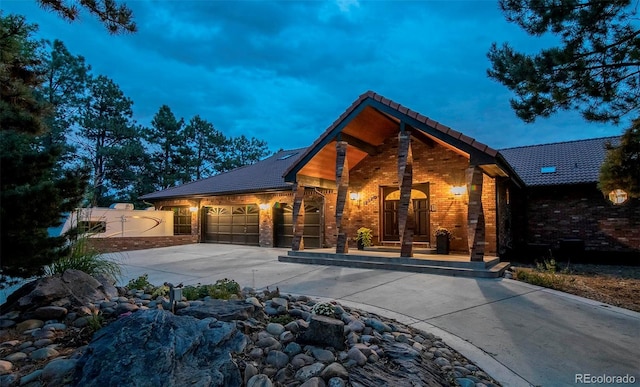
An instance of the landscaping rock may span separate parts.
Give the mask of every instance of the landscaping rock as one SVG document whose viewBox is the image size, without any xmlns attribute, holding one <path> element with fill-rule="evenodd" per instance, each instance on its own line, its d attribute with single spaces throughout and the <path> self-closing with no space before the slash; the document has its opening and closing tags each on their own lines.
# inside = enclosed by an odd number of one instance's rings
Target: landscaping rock
<svg viewBox="0 0 640 387">
<path fill-rule="evenodd" d="M 343 350 L 345 347 L 344 326 L 343 322 L 334 318 L 318 315 L 313 315 L 309 324 L 309 328 L 300 335 L 300 341 L 304 343 L 317 344 L 332 347 L 338 350 Z"/>
<path fill-rule="evenodd" d="M 178 310 L 175 314 L 182 316 L 191 316 L 200 319 L 212 317 L 218 320 L 229 322 L 235 320 L 247 320 L 245 319 L 256 317 L 256 307 L 243 301 L 237 300 L 227 300 L 212 299 L 205 301 L 200 305 L 191 306 Z"/>
<path fill-rule="evenodd" d="M 147 385 L 183 385 L 208 381 L 208 385 L 241 386 L 242 380 L 237 364 L 232 361 L 230 353 L 242 351 L 246 343 L 244 335 L 237 331 L 235 324 L 228 323 L 207 319 L 201 320 L 188 316 L 175 316 L 169 312 L 157 310 L 148 310 L 135 313 L 130 316 L 116 321 L 99 331 L 78 362 L 75 383 L 81 385 L 89 383 L 96 385 L 126 385 L 143 383 Z"/>
</svg>

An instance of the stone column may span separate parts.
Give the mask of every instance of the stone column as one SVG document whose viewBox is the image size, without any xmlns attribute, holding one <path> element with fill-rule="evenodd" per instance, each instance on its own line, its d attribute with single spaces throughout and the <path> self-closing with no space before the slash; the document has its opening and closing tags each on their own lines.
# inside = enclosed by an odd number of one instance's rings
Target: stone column
<svg viewBox="0 0 640 387">
<path fill-rule="evenodd" d="M 413 172 L 413 162 L 411 144 L 410 131 L 405 130 L 401 130 L 398 137 L 398 176 L 400 196 L 398 211 L 398 223 L 401 248 L 401 257 L 412 257 L 414 222 L 414 212 L 411 199 L 411 195 Z"/>
<path fill-rule="evenodd" d="M 470 166 L 467 170 L 467 187 L 469 195 L 467 230 L 468 243 L 471 261 L 483 261 L 485 250 L 485 220 L 482 202 L 483 176 L 482 170 L 477 166 Z"/>
<path fill-rule="evenodd" d="M 343 225 L 343 216 L 346 208 L 349 185 L 349 172 L 347 156 L 347 147 L 348 143 L 343 141 L 337 141 L 336 148 L 336 179 L 337 191 L 336 214 L 336 228 L 337 232 L 336 253 L 348 253 L 348 241 L 344 226 Z"/>
<path fill-rule="evenodd" d="M 305 187 L 296 183 L 293 188 L 294 192 L 293 213 L 292 212 L 293 222 L 293 231 L 292 250 L 295 251 L 304 250 L 304 242 L 303 238 L 305 218 L 304 205 L 304 197 Z"/>
</svg>

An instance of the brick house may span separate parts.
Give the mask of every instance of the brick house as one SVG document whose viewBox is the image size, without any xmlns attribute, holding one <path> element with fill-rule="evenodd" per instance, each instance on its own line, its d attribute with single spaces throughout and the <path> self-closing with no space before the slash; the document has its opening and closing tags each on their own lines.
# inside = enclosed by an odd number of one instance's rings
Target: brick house
<svg viewBox="0 0 640 387">
<path fill-rule="evenodd" d="M 247 244 L 268 247 L 286 247 L 294 250 L 333 246 L 337 252 L 347 252 L 359 227 L 373 229 L 374 244 L 400 246 L 400 256 L 411 257 L 415 246 L 436 246 L 434 233 L 439 227 L 452 231 L 451 251 L 469 255 L 471 261 L 482 260 L 485 255 L 500 256 L 529 245 L 575 243 L 578 238 L 589 238 L 586 248 L 601 248 L 591 243 L 595 234 L 615 250 L 638 250 L 638 201 L 629 200 L 618 206 L 608 203 L 596 189 L 597 171 L 604 157 L 603 139 L 586 145 L 601 148 L 594 154 L 575 148 L 551 144 L 498 151 L 373 92 L 367 92 L 359 97 L 310 147 L 280 152 L 260 162 L 201 180 L 146 195 L 142 199 L 153 202 L 157 209 L 173 209 L 177 235 L 185 234 L 200 242 Z M 590 167 L 588 175 L 574 182 L 569 178 L 575 171 L 565 173 L 566 165 L 544 159 L 549 152 L 560 160 L 569 160 L 563 152 L 585 155 L 595 167 Z M 585 204 L 597 220 L 577 231 L 558 232 L 556 228 L 575 226 L 574 213 L 585 214 Z M 534 171 L 555 165 L 555 172 L 548 172 L 538 181 Z M 634 225 L 637 233 L 617 235 L 622 229 Z M 560 211 L 544 216 L 542 209 L 561 207 Z M 580 194 L 586 192 L 582 185 L 590 187 L 586 204 Z M 619 215 L 610 221 L 612 211 Z"/>
</svg>

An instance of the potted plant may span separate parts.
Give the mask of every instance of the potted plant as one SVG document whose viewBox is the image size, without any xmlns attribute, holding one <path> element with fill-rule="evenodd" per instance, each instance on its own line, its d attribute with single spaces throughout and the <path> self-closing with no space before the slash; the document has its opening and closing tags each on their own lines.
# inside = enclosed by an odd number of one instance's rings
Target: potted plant
<svg viewBox="0 0 640 387">
<path fill-rule="evenodd" d="M 435 232 L 436 240 L 436 254 L 449 254 L 449 247 L 450 241 L 452 237 L 452 233 L 446 228 L 439 227 Z"/>
<path fill-rule="evenodd" d="M 357 235 L 356 239 L 357 245 L 358 250 L 364 250 L 364 248 L 372 245 L 372 230 L 368 228 L 364 227 L 362 227 L 357 230 Z"/>
</svg>

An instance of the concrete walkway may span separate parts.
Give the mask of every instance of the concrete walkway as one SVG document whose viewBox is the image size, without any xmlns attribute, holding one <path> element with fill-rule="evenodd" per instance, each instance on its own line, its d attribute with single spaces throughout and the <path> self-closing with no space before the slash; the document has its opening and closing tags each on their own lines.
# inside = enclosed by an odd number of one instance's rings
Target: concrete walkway
<svg viewBox="0 0 640 387">
<path fill-rule="evenodd" d="M 636 384 L 640 383 L 640 314 L 627 310 L 511 280 L 450 277 L 436 275 L 298 264 L 277 262 L 278 255 L 286 254 L 286 249 L 274 249 L 212 244 L 198 244 L 176 247 L 135 251 L 115 255 L 123 264 L 125 273 L 122 284 L 147 272 L 151 283 L 158 285 L 165 282 L 191 284 L 209 284 L 223 278 L 235 279 L 242 286 L 250 286 L 258 289 L 279 287 L 281 293 L 299 294 L 336 300 L 345 305 L 377 313 L 440 336 L 451 346 L 506 386 L 559 386 L 576 384 L 576 374 L 589 374 L 593 376 L 634 376 Z"/>
</svg>

